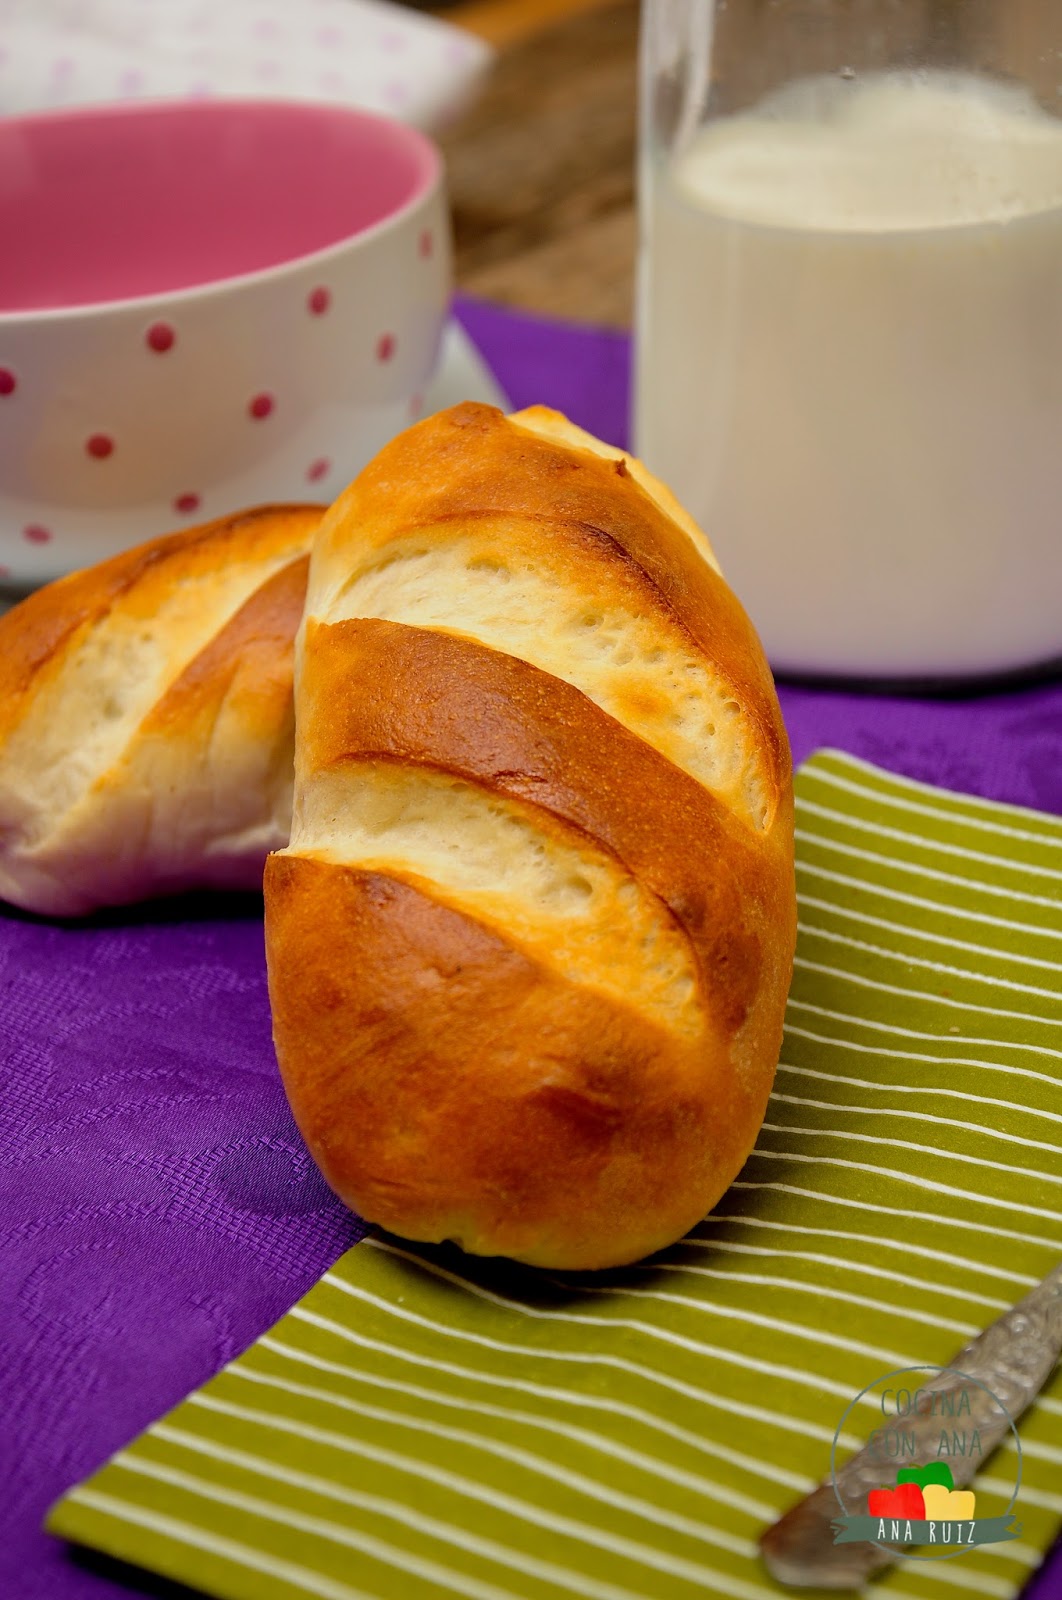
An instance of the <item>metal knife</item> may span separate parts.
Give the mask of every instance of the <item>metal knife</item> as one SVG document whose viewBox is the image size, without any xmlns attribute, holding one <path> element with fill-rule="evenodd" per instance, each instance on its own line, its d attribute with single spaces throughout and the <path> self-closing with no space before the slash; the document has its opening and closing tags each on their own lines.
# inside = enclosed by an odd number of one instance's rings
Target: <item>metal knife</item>
<svg viewBox="0 0 1062 1600">
<path fill-rule="evenodd" d="M 986 1387 L 973 1398 L 971 1426 L 980 1428 L 983 1456 L 955 1458 L 951 1464 L 955 1485 L 960 1488 L 972 1479 L 986 1457 L 1042 1390 L 1062 1353 L 1062 1264 L 1039 1285 L 955 1355 L 948 1368 L 922 1388 L 943 1394 L 961 1387 L 964 1377 Z M 832 1524 L 848 1505 L 864 1505 L 867 1492 L 880 1486 L 882 1475 L 881 1430 L 876 1448 L 865 1446 L 838 1471 L 836 1481 L 827 1481 L 789 1510 L 761 1536 L 760 1545 L 768 1571 L 778 1582 L 799 1587 L 858 1588 L 876 1571 L 894 1561 L 893 1552 L 871 1543 L 834 1543 Z M 932 1452 L 932 1438 L 940 1432 L 940 1414 L 903 1417 L 904 1429 L 916 1434 L 916 1461 L 928 1459 Z"/>
</svg>

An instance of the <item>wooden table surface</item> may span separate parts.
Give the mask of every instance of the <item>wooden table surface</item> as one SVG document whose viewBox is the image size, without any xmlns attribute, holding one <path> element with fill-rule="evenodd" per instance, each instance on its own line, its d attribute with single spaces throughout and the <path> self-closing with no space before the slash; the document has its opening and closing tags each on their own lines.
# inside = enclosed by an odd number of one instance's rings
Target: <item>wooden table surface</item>
<svg viewBox="0 0 1062 1600">
<path fill-rule="evenodd" d="M 635 242 L 634 185 L 636 102 L 637 0 L 613 0 L 502 47 L 487 88 L 473 109 L 440 138 L 447 159 L 455 235 L 457 284 L 462 290 L 501 303 L 603 325 L 630 326 Z"/>
</svg>

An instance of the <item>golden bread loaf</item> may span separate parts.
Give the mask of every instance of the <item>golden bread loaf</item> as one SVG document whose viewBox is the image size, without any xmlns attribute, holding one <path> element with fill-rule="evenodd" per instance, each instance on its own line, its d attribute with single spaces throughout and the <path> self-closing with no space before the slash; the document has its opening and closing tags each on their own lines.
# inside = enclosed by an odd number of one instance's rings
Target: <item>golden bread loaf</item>
<svg viewBox="0 0 1062 1600">
<path fill-rule="evenodd" d="M 556 1268 L 599 1268 L 634 1260 L 678 1238 L 715 1203 L 744 1163 L 761 1125 L 777 1059 L 796 932 L 790 756 L 772 680 L 754 632 L 694 523 L 642 466 L 540 407 L 511 416 L 469 403 L 424 421 L 388 444 L 326 515 L 316 542 L 296 669 L 296 784 L 292 842 L 265 867 L 267 950 L 276 1047 L 288 1098 L 310 1150 L 335 1192 L 366 1218 L 404 1236 Z"/>
<path fill-rule="evenodd" d="M 263 507 L 152 541 L 38 590 L 0 619 L 0 897 L 34 912 L 63 917 L 196 887 L 259 888 L 265 855 L 287 841 L 290 822 L 293 729 L 292 682 L 294 638 L 303 610 L 309 549 L 324 509 L 317 506 Z"/>
</svg>

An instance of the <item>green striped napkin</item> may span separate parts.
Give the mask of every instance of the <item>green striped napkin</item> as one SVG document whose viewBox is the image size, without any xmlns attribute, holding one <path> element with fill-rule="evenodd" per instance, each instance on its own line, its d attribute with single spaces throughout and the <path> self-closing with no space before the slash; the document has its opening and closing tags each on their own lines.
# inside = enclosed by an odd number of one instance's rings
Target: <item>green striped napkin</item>
<svg viewBox="0 0 1062 1600">
<path fill-rule="evenodd" d="M 855 1393 L 893 1368 L 942 1363 L 1062 1258 L 1062 996 L 1062 824 L 1046 817 L 939 792 L 826 752 L 798 775 L 800 939 L 783 1059 L 758 1148 L 718 1209 L 688 1239 L 647 1264 L 599 1276 L 554 1276 L 379 1238 L 353 1248 L 269 1334 L 57 1505 L 51 1530 L 232 1600 L 436 1600 L 685 1600 L 767 1600 L 781 1592 L 757 1560 L 757 1534 L 828 1471 L 833 1434 Z M 1013 1597 L 1049 1547 L 1062 1514 L 1062 1382 L 1058 1378 L 1022 1423 L 1021 1538 L 930 1564 L 903 1559 L 863 1592 Z M 1003 1514 L 1017 1453 L 1000 1449 L 975 1481 L 979 1517 Z M 866 1434 L 842 1432 L 842 1456 Z"/>
</svg>

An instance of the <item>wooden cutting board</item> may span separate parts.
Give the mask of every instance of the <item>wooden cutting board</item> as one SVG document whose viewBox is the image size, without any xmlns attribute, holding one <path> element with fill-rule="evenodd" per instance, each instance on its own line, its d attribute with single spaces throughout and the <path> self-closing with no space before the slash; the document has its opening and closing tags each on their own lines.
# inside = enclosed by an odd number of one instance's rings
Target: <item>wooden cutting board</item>
<svg viewBox="0 0 1062 1600">
<path fill-rule="evenodd" d="M 455 231 L 457 283 L 466 292 L 507 305 L 612 326 L 630 325 L 635 244 L 634 185 L 638 0 L 616 0 L 503 49 L 481 100 L 440 139 L 447 159 Z"/>
</svg>

